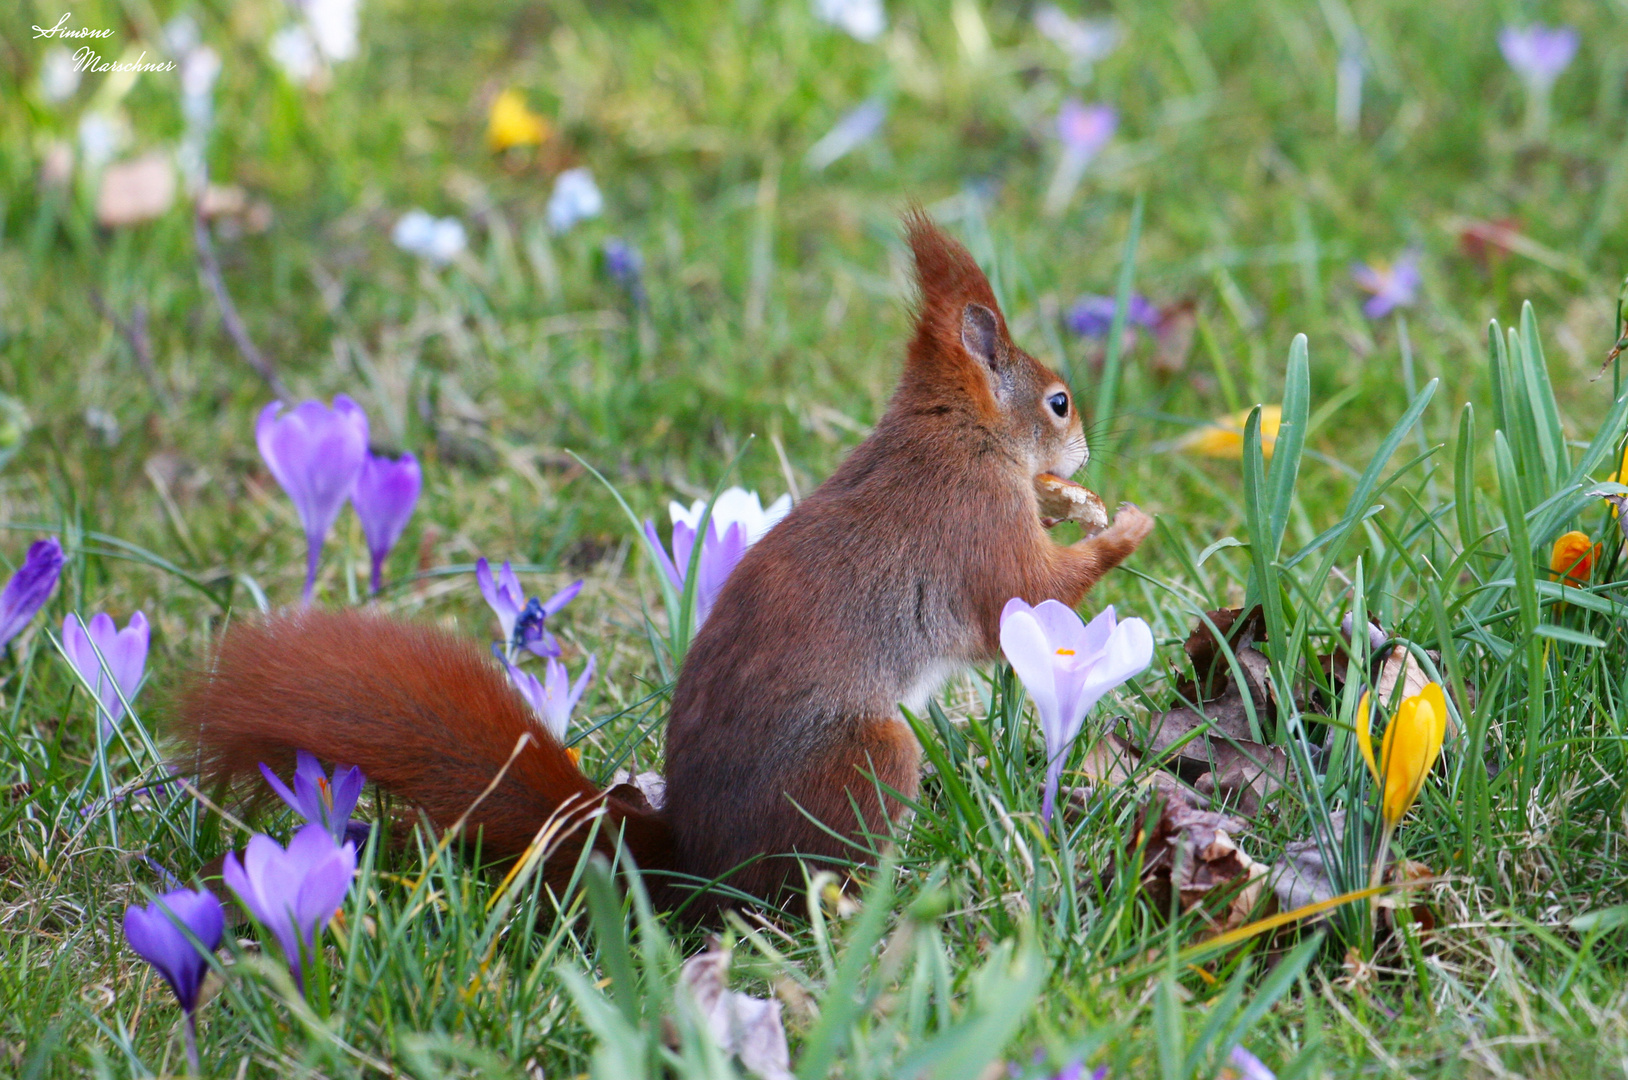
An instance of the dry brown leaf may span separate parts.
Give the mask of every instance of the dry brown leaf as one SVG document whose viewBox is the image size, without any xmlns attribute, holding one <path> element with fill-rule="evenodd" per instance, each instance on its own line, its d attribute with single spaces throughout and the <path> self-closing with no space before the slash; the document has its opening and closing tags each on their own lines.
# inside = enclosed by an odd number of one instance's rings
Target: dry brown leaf
<svg viewBox="0 0 1628 1080">
<path fill-rule="evenodd" d="M 642 802 L 649 810 L 660 811 L 664 808 L 666 787 L 664 776 L 658 772 L 646 771 L 635 775 L 625 769 L 617 769 L 611 777 L 609 794 L 623 801 L 637 805 Z"/>
<path fill-rule="evenodd" d="M 1167 910 L 1173 888 L 1184 912 L 1200 905 L 1216 934 L 1247 923 L 1264 892 L 1267 868 L 1250 857 L 1231 837 L 1245 828 L 1243 821 L 1225 814 L 1199 809 L 1185 798 L 1165 796 L 1150 805 L 1137 832 L 1138 843 L 1146 831 L 1142 883 L 1154 905 Z M 1158 816 L 1150 831 L 1147 823 L 1156 807 Z"/>
<path fill-rule="evenodd" d="M 727 980 L 731 952 L 720 948 L 712 948 L 687 960 L 681 969 L 680 981 L 697 1010 L 698 1015 L 720 1048 L 735 1058 L 747 1072 L 764 1080 L 792 1080 L 787 1039 L 783 1024 L 781 1003 L 729 990 Z"/>
<path fill-rule="evenodd" d="M 103 172 L 97 199 L 97 218 L 105 227 L 120 227 L 134 225 L 162 216 L 174 202 L 176 191 L 176 178 L 173 164 L 166 154 L 154 152 L 133 160 L 110 166 Z"/>
<path fill-rule="evenodd" d="M 1342 843 L 1345 826 L 1345 813 L 1342 809 L 1330 815 L 1330 831 L 1320 839 L 1310 838 L 1291 842 L 1286 847 L 1283 857 L 1272 866 L 1269 881 L 1281 909 L 1287 911 L 1331 899 L 1336 893 L 1322 852 L 1336 848 Z"/>
</svg>

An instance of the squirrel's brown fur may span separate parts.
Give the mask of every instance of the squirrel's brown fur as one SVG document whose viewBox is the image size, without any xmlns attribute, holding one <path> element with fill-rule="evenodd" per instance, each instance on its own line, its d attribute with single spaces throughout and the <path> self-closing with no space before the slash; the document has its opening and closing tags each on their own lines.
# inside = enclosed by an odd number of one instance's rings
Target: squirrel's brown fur
<svg viewBox="0 0 1628 1080">
<path fill-rule="evenodd" d="M 298 749 L 361 767 L 370 779 L 423 809 L 438 826 L 457 822 L 503 768 L 523 732 L 532 738 L 467 819 L 492 855 L 517 856 L 561 803 L 605 802 L 601 844 L 620 838 L 640 866 L 711 879 L 769 898 L 801 879 L 793 856 L 851 858 L 853 837 L 883 830 L 917 789 L 919 748 L 898 707 L 918 708 L 949 673 L 997 655 L 999 611 L 1011 596 L 1076 604 L 1099 578 L 1133 552 L 1153 524 L 1139 509 L 1123 506 L 1108 530 L 1067 547 L 1052 542 L 1042 525 L 1032 484 L 1038 472 L 1073 473 L 1087 456 L 1078 413 L 1059 378 L 1011 342 L 989 284 L 967 251 L 917 212 L 906 220 L 921 292 L 916 328 L 899 386 L 876 428 L 832 477 L 746 552 L 693 641 L 676 686 L 666 745 L 666 805 L 656 813 L 628 790 L 597 794 L 558 744 L 532 723 L 522 700 L 478 648 L 439 630 L 361 613 L 298 612 L 233 626 L 212 665 L 182 695 L 179 735 L 196 749 L 205 777 L 224 782 L 253 775 L 260 761 L 282 769 Z"/>
</svg>

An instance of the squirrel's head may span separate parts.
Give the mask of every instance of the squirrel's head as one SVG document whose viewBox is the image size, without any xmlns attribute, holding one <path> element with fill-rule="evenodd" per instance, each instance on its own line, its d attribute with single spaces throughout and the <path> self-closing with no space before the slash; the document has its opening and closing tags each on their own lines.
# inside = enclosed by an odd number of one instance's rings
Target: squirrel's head
<svg viewBox="0 0 1628 1080">
<path fill-rule="evenodd" d="M 988 281 L 965 248 L 936 227 L 924 213 L 915 210 L 906 217 L 907 237 L 914 255 L 920 299 L 915 336 L 911 343 L 902 388 L 931 409 L 973 410 L 982 426 L 998 436 L 1016 454 L 1027 460 L 1034 473 L 1048 472 L 1067 478 L 1088 460 L 1087 443 L 1073 393 L 1060 376 L 1013 343 Z"/>
</svg>

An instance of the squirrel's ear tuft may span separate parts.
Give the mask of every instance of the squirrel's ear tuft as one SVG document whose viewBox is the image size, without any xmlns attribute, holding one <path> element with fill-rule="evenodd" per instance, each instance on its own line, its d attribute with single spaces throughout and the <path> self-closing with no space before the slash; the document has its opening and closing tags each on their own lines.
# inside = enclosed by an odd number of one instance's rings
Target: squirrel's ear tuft
<svg viewBox="0 0 1628 1080">
<path fill-rule="evenodd" d="M 905 215 L 906 235 L 913 254 L 920 295 L 915 338 L 911 345 L 909 368 L 921 377 L 932 371 L 959 371 L 953 378 L 957 381 L 973 374 L 966 362 L 969 358 L 978 363 L 979 384 L 988 378 L 999 361 L 1007 330 L 987 279 L 966 248 L 939 229 L 919 208 Z"/>
<path fill-rule="evenodd" d="M 979 303 L 993 310 L 998 310 L 992 291 L 984 274 L 965 247 L 939 229 L 919 207 L 906 215 L 906 235 L 914 257 L 917 281 L 921 294 L 923 317 L 933 314 L 953 314 L 958 324 L 961 308 L 967 303 Z"/>
</svg>

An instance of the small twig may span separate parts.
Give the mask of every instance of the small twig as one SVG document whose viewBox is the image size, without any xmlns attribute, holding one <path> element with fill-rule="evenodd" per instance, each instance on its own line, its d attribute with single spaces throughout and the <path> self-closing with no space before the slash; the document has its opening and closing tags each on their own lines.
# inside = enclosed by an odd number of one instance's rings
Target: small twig
<svg viewBox="0 0 1628 1080">
<path fill-rule="evenodd" d="M 200 205 L 194 216 L 194 232 L 200 271 L 216 300 L 225 329 L 246 362 L 262 378 L 277 397 L 286 398 L 287 392 L 270 361 L 254 345 L 226 288 L 214 250 L 208 224 Z"/>
<path fill-rule="evenodd" d="M 126 341 L 138 365 L 159 403 L 166 408 L 172 403 L 159 377 L 153 358 L 150 340 L 147 330 L 147 307 L 139 300 L 132 305 L 130 319 L 124 320 L 106 302 L 98 290 L 92 290 L 90 298 L 93 308 L 113 325 L 115 329 Z"/>
</svg>

